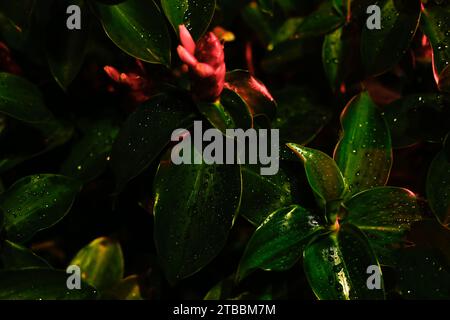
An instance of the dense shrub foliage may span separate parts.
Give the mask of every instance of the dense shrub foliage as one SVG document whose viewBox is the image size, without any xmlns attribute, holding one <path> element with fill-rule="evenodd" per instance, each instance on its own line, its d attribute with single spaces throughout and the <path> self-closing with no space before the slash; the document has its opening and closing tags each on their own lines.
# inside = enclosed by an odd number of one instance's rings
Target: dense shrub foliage
<svg viewBox="0 0 450 320">
<path fill-rule="evenodd" d="M 450 0 L 46 0 L 0 0 L 0 299 L 384 299 L 450 299 L 450 93 Z M 261 162 L 209 163 L 197 144 L 187 142 L 188 130 L 193 134 L 199 122 L 204 130 L 217 128 L 229 142 L 228 129 L 279 129 L 279 170 L 273 175 L 263 175 Z M 183 152 L 201 160 L 198 164 L 177 164 L 172 160 L 180 134 L 185 138 Z M 76 287 L 77 267 L 81 275 L 81 290 Z M 369 27 L 378 16 L 380 29 Z M 375 4 L 381 12 L 366 10 Z"/>
</svg>

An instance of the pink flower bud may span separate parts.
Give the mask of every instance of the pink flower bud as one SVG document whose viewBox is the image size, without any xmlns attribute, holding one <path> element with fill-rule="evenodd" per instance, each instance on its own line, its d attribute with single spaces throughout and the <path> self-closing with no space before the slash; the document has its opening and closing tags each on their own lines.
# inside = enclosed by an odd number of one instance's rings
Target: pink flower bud
<svg viewBox="0 0 450 320">
<path fill-rule="evenodd" d="M 179 29 L 181 45 L 178 46 L 177 51 L 180 58 L 189 68 L 192 84 L 192 91 L 195 99 L 202 101 L 214 101 L 218 99 L 224 87 L 226 70 L 225 60 L 223 46 L 221 42 L 213 32 L 208 33 L 195 43 L 185 25 L 180 25 Z"/>
</svg>

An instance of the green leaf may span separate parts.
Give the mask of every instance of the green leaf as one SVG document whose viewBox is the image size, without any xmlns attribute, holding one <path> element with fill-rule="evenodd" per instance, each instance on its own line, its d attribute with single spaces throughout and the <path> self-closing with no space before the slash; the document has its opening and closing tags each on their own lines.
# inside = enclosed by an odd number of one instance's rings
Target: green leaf
<svg viewBox="0 0 450 320">
<path fill-rule="evenodd" d="M 242 165 L 241 167 L 243 188 L 241 205 L 239 213 L 253 224 L 259 226 L 271 213 L 280 208 L 290 205 L 293 201 L 291 193 L 291 181 L 285 172 L 281 168 L 276 175 L 260 175 L 260 169 L 258 165 Z"/>
<path fill-rule="evenodd" d="M 255 2 L 250 2 L 242 11 L 242 17 L 246 24 L 254 31 L 256 35 L 264 46 L 269 46 L 272 42 L 276 35 L 275 27 L 271 19 L 268 19 L 267 15 L 263 13 L 259 5 Z"/>
<path fill-rule="evenodd" d="M 197 272 L 210 262 L 220 251 L 224 246 L 226 241 L 241 199 L 241 179 L 239 165 L 217 165 L 197 164 L 188 164 L 174 165 L 169 158 L 171 154 L 169 151 L 161 161 L 154 183 L 155 196 L 154 213 L 154 237 L 158 254 L 167 278 L 170 282 L 174 283 Z M 199 151 L 192 147 L 189 152 L 197 159 L 202 159 Z"/>
<path fill-rule="evenodd" d="M 441 255 L 432 249 L 427 249 L 420 247 L 412 247 L 397 251 L 397 258 L 396 272 L 398 276 L 396 288 L 404 299 L 419 300 L 435 300 L 450 299 L 450 267 L 445 262 Z"/>
<path fill-rule="evenodd" d="M 83 282 L 80 290 L 69 290 L 66 283 L 68 276 L 67 272 L 48 269 L 33 268 L 28 269 L 0 271 L 0 283 L 2 284 L 0 288 L 0 300 L 90 300 L 96 298 L 96 290 Z"/>
<path fill-rule="evenodd" d="M 403 241 L 407 231 L 409 230 L 412 224 L 421 218 L 417 197 L 410 191 L 406 189 L 394 187 L 378 187 L 357 194 L 345 203 L 348 214 L 344 221 L 356 226 L 366 234 L 372 247 L 376 253 L 382 264 L 392 264 L 391 253 L 395 245 Z"/>
<path fill-rule="evenodd" d="M 259 6 L 260 6 L 262 11 L 271 14 L 273 14 L 274 0 L 258 0 Z"/>
<path fill-rule="evenodd" d="M 362 60 L 367 73 L 371 75 L 381 73 L 395 66 L 406 53 L 416 32 L 419 24 L 421 13 L 421 4 L 420 0 L 382 0 L 375 3 L 381 7 L 382 26 L 380 30 L 375 29 L 370 31 L 365 25 L 362 32 L 361 47 Z"/>
<path fill-rule="evenodd" d="M 337 29 L 333 32 L 326 35 L 324 41 L 322 49 L 322 61 L 327 78 L 333 91 L 337 91 L 342 83 L 344 82 L 352 70 L 355 63 L 354 51 L 353 53 L 352 45 L 354 41 L 354 35 L 351 29 L 343 27 Z"/>
<path fill-rule="evenodd" d="M 6 191 L 0 195 L 0 208 L 4 211 L 5 229 L 8 239 L 17 242 L 23 242 L 29 239 L 38 231 L 51 227 L 64 217 L 70 209 L 78 192 L 80 191 L 80 184 L 75 180 L 64 176 L 51 174 L 41 174 L 22 178 L 15 183 Z"/>
<path fill-rule="evenodd" d="M 153 0 L 129 0 L 115 5 L 109 5 L 97 4 L 99 15 L 104 29 L 109 38 L 121 49 L 128 54 L 134 57 L 150 63 L 163 64 L 167 66 L 170 64 L 170 39 L 164 18 L 158 7 Z"/>
<path fill-rule="evenodd" d="M 447 96 L 440 94 L 413 94 L 404 97 L 388 105 L 383 108 L 383 115 L 387 122 L 391 132 L 393 146 L 398 148 L 410 146 L 420 141 L 437 142 L 442 142 L 443 138 L 450 129 L 450 122 L 446 120 L 450 118 L 450 100 Z"/>
<path fill-rule="evenodd" d="M 82 275 L 82 280 L 101 291 L 108 289 L 118 283 L 124 277 L 124 261 L 121 247 L 119 241 L 105 237 L 101 237 L 96 239 L 80 250 L 72 260 L 69 265 L 75 265 L 79 267 Z"/>
<path fill-rule="evenodd" d="M 239 282 L 253 271 L 259 268 L 268 271 L 282 271 L 287 270 L 293 266 L 302 255 L 304 249 L 313 236 L 324 230 L 315 216 L 307 210 L 299 206 L 295 205 L 277 210 L 268 217 L 255 232 L 250 240 L 242 257 L 239 266 L 236 277 Z"/>
<path fill-rule="evenodd" d="M 341 226 L 339 232 L 334 232 L 309 244 L 304 253 L 304 269 L 309 282 L 316 296 L 322 300 L 373 300 L 384 299 L 384 286 L 381 282 L 382 289 L 378 289 L 370 290 L 367 285 L 367 281 L 370 275 L 367 271 L 369 266 L 377 266 L 381 277 L 381 270 L 375 256 L 368 242 L 363 233 L 353 226 L 347 224 Z"/>
<path fill-rule="evenodd" d="M 434 159 L 429 168 L 426 186 L 427 195 L 430 206 L 439 222 L 443 225 L 448 225 L 450 222 L 450 156 L 444 152 L 446 151 L 441 151 Z"/>
<path fill-rule="evenodd" d="M 0 73 L 0 112 L 18 120 L 19 120 L 29 123 L 41 123 L 53 120 L 53 116 L 44 104 L 42 96 L 38 88 L 27 80 L 18 76 L 6 73 Z"/>
<path fill-rule="evenodd" d="M 335 150 L 334 157 L 345 179 L 349 189 L 349 195 L 351 195 L 373 187 L 386 185 L 392 164 L 392 155 L 390 134 L 386 123 L 375 104 L 372 100 L 367 92 L 363 92 L 352 99 L 345 108 L 341 115 L 341 122 L 343 131 L 343 135 Z"/>
<path fill-rule="evenodd" d="M 310 186 L 314 192 L 321 200 L 321 205 L 341 199 L 346 189 L 344 180 L 341 173 L 334 160 L 324 153 L 318 150 L 312 149 L 295 144 L 288 143 L 287 146 L 297 154 L 304 164 L 307 178 Z"/>
<path fill-rule="evenodd" d="M 20 245 L 7 240 L 5 240 L 2 245 L 0 249 L 0 260 L 2 263 L 4 269 L 20 269 L 34 267 L 51 268 L 49 264 L 42 258 L 37 255 L 27 248 Z"/>
<path fill-rule="evenodd" d="M 136 275 L 131 275 L 121 280 L 113 287 L 104 294 L 102 294 L 102 299 L 112 300 L 143 300 L 141 293 L 140 284 L 139 285 L 140 278 Z"/>
<path fill-rule="evenodd" d="M 296 38 L 301 38 L 317 36 L 323 35 L 331 32 L 338 28 L 345 23 L 345 17 L 337 12 L 333 5 L 332 1 L 326 1 L 315 11 L 306 17 L 303 21 L 298 28 L 296 32 Z"/>
<path fill-rule="evenodd" d="M 199 39 L 207 29 L 213 17 L 215 11 L 216 1 L 214 0 L 161 0 L 161 4 L 165 14 L 175 30 L 178 34 L 178 29 L 180 25 L 184 24 L 190 32 L 194 39 Z"/>
<path fill-rule="evenodd" d="M 231 298 L 232 296 L 234 285 L 234 281 L 233 277 L 229 277 L 222 280 L 209 290 L 207 294 L 205 295 L 204 300 L 216 300 L 214 301 L 223 300 L 227 300 Z"/>
<path fill-rule="evenodd" d="M 54 3 L 53 15 L 57 18 L 51 22 L 47 32 L 46 47 L 46 54 L 50 69 L 57 83 L 58 83 L 65 91 L 75 78 L 80 70 L 84 61 L 87 46 L 88 34 L 90 27 L 90 17 L 88 8 L 85 1 L 81 0 L 64 0 Z M 81 11 L 81 30 L 69 30 L 66 25 L 67 17 L 66 10 L 71 5 L 76 5 L 80 7 Z"/>
<path fill-rule="evenodd" d="M 237 93 L 228 89 L 224 89 L 222 93 L 219 101 L 213 103 L 203 102 L 197 103 L 198 109 L 214 127 L 225 133 L 227 129 L 234 129 L 238 128 L 244 130 L 253 127 L 253 120 L 250 108 L 241 96 Z"/>
<path fill-rule="evenodd" d="M 129 117 L 123 126 L 113 146 L 111 158 L 112 164 L 112 168 L 116 177 L 117 189 L 119 192 L 130 180 L 138 175 L 149 166 L 151 162 L 155 160 L 171 140 L 171 135 L 175 129 L 182 128 L 190 125 L 196 114 L 192 113 L 193 108 L 187 100 L 170 93 L 164 93 L 156 96 L 143 104 L 132 114 Z"/>
<path fill-rule="evenodd" d="M 422 29 L 428 38 L 433 48 L 433 69 L 436 82 L 442 90 L 445 83 L 448 90 L 448 76 L 450 72 L 450 31 L 450 4 L 449 2 L 441 4 L 435 4 L 426 5 L 423 11 Z"/>
<path fill-rule="evenodd" d="M 267 118 L 269 121 L 275 117 L 277 111 L 275 101 L 265 85 L 260 81 L 252 76 L 248 71 L 237 70 L 226 73 L 226 82 L 225 86 L 229 89 L 235 91 L 247 104 L 253 117 L 263 116 Z"/>
<path fill-rule="evenodd" d="M 293 142 L 300 144 L 306 144 L 313 140 L 317 135 L 331 119 L 333 113 L 331 109 L 318 102 L 316 97 L 309 90 L 305 88 L 293 86 L 289 86 L 274 93 L 277 103 L 277 114 L 275 119 L 272 124 L 273 128 L 280 130 L 280 141 Z"/>
<path fill-rule="evenodd" d="M 74 129 L 71 125 L 55 122 L 51 122 L 47 123 L 42 123 L 34 124 L 32 125 L 42 132 L 40 138 L 43 146 L 41 150 L 36 151 L 35 145 L 21 145 L 21 149 L 19 153 L 14 153 L 6 152 L 0 159 L 0 173 L 6 172 L 21 163 L 44 154 L 66 143 L 72 136 Z"/>
<path fill-rule="evenodd" d="M 5 149 L 0 160 L 0 172 L 5 172 L 20 163 L 26 160 L 42 154 L 66 142 L 72 135 L 73 129 L 70 125 L 59 123 L 45 105 L 41 93 L 38 88 L 27 80 L 18 76 L 6 73 L 0 73 L 0 112 L 12 118 L 25 123 L 26 125 L 38 130 L 42 137 L 40 143 L 42 150 L 37 150 L 35 145 L 22 144 L 19 152 L 11 153 Z"/>
<path fill-rule="evenodd" d="M 83 136 L 73 147 L 68 157 L 62 165 L 61 172 L 64 175 L 77 178 L 85 182 L 88 182 L 94 179 L 102 173 L 107 167 L 113 143 L 119 132 L 119 128 L 113 124 L 111 120 L 102 120 L 97 122 L 87 124 Z"/>
</svg>

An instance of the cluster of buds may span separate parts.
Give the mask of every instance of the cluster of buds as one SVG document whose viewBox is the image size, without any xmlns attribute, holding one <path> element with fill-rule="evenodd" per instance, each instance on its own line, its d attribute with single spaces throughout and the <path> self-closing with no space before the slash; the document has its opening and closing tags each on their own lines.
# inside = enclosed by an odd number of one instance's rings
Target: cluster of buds
<svg viewBox="0 0 450 320">
<path fill-rule="evenodd" d="M 179 30 L 181 45 L 178 46 L 177 51 L 181 61 L 188 66 L 192 83 L 191 88 L 194 98 L 199 101 L 215 102 L 219 97 L 224 87 L 226 70 L 225 59 L 223 44 L 212 31 L 204 35 L 196 44 L 190 33 L 184 25 L 180 25 Z"/>
</svg>

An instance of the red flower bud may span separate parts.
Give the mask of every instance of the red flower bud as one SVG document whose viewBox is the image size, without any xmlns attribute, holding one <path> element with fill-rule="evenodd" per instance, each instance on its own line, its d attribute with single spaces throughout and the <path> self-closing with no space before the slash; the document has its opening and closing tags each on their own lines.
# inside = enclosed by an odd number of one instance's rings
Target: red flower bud
<svg viewBox="0 0 450 320">
<path fill-rule="evenodd" d="M 202 37 L 196 44 L 186 27 L 184 25 L 180 25 L 179 29 L 181 45 L 178 46 L 177 51 L 180 58 L 189 68 L 192 84 L 192 90 L 195 99 L 203 101 L 214 101 L 218 99 L 224 87 L 226 70 L 225 60 L 223 46 L 215 34 L 211 32 Z"/>
</svg>

